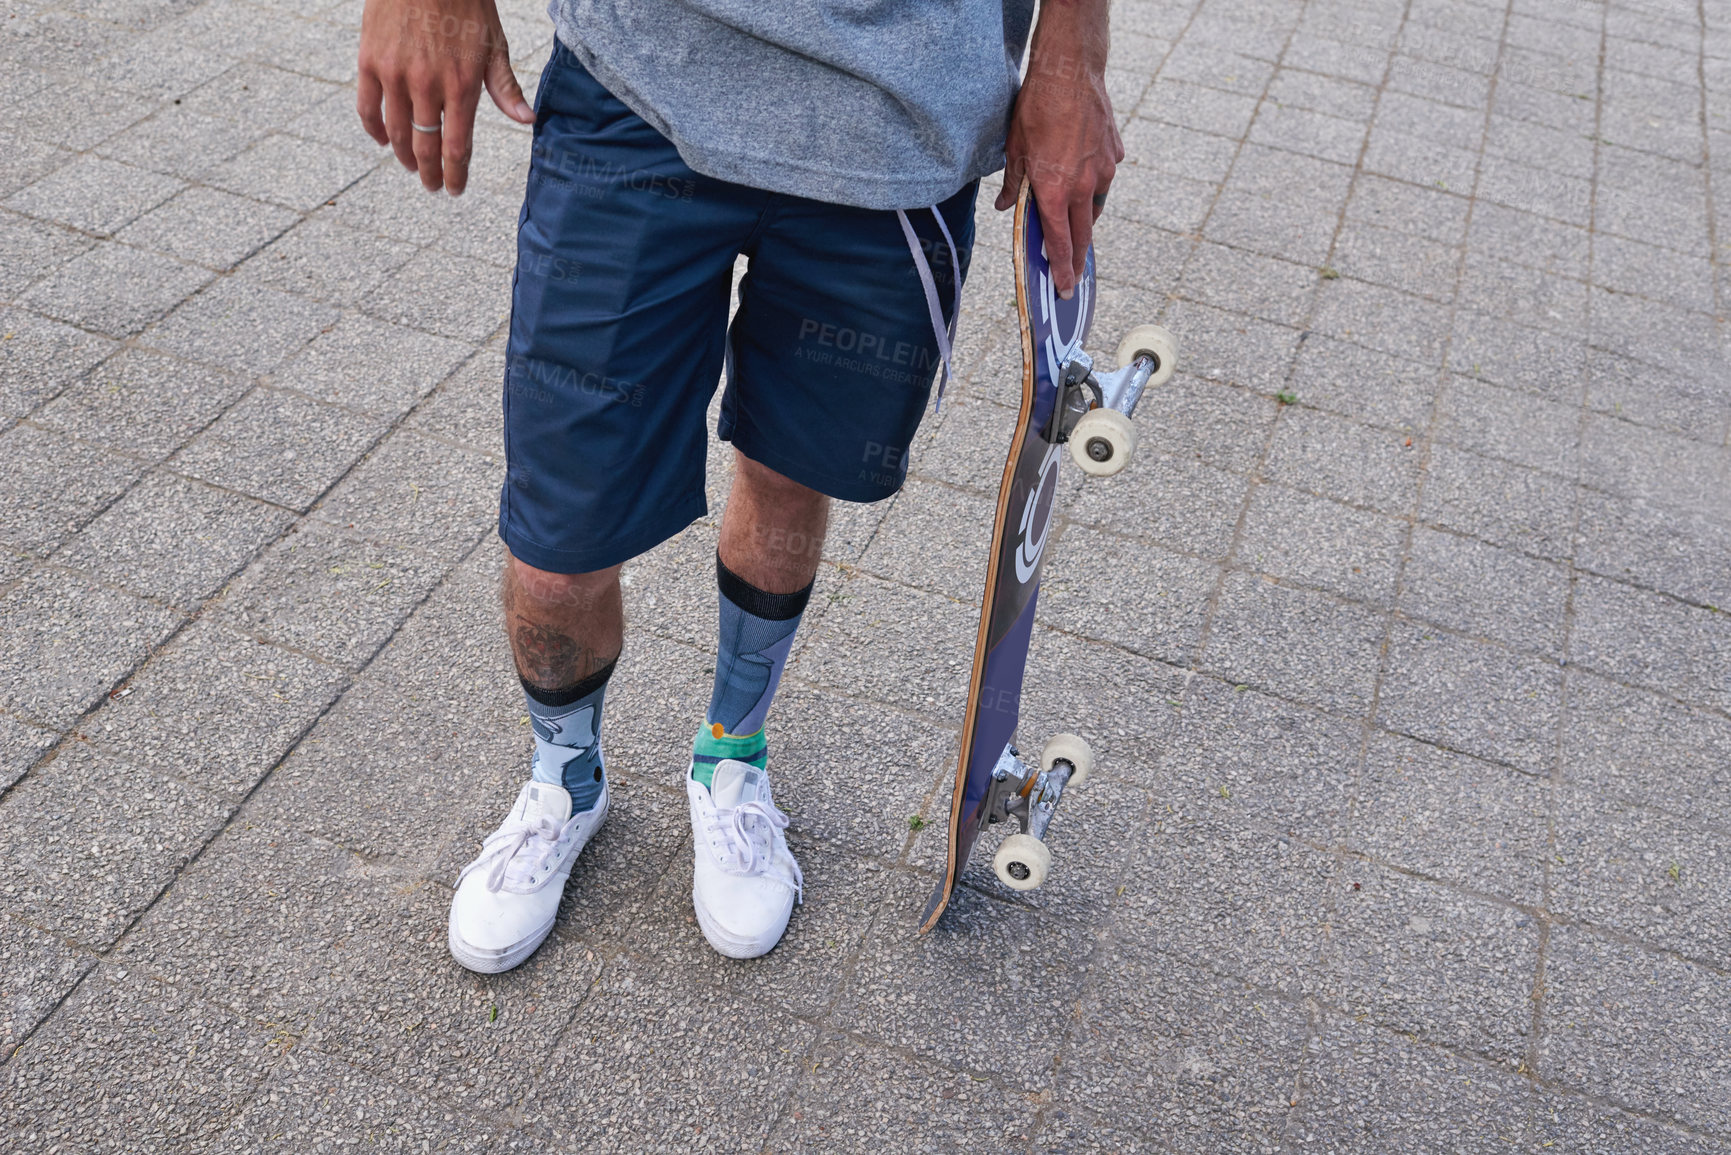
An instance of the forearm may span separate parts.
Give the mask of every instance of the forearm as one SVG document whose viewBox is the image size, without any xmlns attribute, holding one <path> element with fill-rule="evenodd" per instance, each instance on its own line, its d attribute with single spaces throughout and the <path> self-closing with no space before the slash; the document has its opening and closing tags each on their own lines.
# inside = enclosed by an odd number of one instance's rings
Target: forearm
<svg viewBox="0 0 1731 1155">
<path fill-rule="evenodd" d="M 1109 0 L 1043 0 L 1030 44 L 1028 74 L 1030 82 L 1037 77 L 1058 81 L 1101 80 L 1106 66 L 1109 47 Z"/>
</svg>

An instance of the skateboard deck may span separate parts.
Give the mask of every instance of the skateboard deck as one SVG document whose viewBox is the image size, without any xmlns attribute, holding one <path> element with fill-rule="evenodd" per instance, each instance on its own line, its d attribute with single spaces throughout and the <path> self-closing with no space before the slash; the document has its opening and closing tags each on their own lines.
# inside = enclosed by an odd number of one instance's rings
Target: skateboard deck
<svg viewBox="0 0 1731 1155">
<path fill-rule="evenodd" d="M 1089 473 L 1116 473 L 1135 446 L 1127 417 L 1148 382 L 1169 375 L 1175 349 L 1168 334 L 1149 325 L 1132 331 L 1139 344 L 1128 351 L 1135 365 L 1097 378 L 1083 349 L 1095 308 L 1095 254 L 1090 246 L 1084 271 L 1070 300 L 1057 297 L 1043 243 L 1041 223 L 1030 187 L 1024 182 L 1015 207 L 1013 256 L 1023 362 L 1022 398 L 999 490 L 951 806 L 947 866 L 922 916 L 921 931 L 931 930 L 945 909 L 983 828 L 1011 816 L 1021 820 L 1020 848 L 1007 863 L 1002 849 L 995 864 L 1005 884 L 1024 890 L 1040 884 L 1050 860 L 1040 840 L 1065 785 L 1081 785 L 1092 761 L 1085 742 L 1066 734 L 1053 739 L 1037 767 L 1021 763 L 1013 745 L 1031 635 L 1064 456 L 1073 456 Z M 1090 439 L 1064 452 L 1073 435 Z"/>
</svg>

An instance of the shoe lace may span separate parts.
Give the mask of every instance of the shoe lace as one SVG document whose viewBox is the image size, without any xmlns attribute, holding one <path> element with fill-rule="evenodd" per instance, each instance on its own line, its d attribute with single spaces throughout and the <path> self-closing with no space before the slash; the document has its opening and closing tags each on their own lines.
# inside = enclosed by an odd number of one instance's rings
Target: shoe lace
<svg viewBox="0 0 1731 1155">
<path fill-rule="evenodd" d="M 502 826 L 484 841 L 480 855 L 463 869 L 459 877 L 459 883 L 471 873 L 484 867 L 492 867 L 485 882 L 489 891 L 498 892 L 507 882 L 522 884 L 526 876 L 529 891 L 540 890 L 551 879 L 555 853 L 568 832 L 574 828 L 582 816 L 576 814 L 562 825 L 543 815 L 533 822 L 511 821 Z"/>
<path fill-rule="evenodd" d="M 715 808 L 708 814 L 707 829 L 717 836 L 723 853 L 721 864 L 724 870 L 739 875 L 757 875 L 775 866 L 772 835 L 789 827 L 790 819 L 771 802 L 755 799 L 731 808 Z M 788 854 L 787 861 L 799 903 L 803 904 L 803 874 L 796 860 Z"/>
</svg>

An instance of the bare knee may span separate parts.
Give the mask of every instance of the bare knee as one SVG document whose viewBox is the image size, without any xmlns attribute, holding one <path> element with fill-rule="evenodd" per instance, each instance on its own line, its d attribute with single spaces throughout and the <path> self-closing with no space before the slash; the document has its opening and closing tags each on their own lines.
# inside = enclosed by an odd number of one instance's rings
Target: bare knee
<svg viewBox="0 0 1731 1155">
<path fill-rule="evenodd" d="M 592 610 L 617 589 L 622 566 L 617 565 L 588 573 L 562 574 L 533 567 L 512 555 L 508 555 L 505 573 L 504 596 L 507 611 L 533 617 L 558 617 Z"/>
</svg>

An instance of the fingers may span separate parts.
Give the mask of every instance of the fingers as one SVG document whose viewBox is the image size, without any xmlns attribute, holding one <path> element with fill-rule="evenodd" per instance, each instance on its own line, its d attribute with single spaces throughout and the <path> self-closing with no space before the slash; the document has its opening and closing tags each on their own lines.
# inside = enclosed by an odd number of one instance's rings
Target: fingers
<svg viewBox="0 0 1731 1155">
<path fill-rule="evenodd" d="M 1078 277 L 1078 270 L 1074 263 L 1075 247 L 1072 238 L 1070 204 L 1061 187 L 1050 187 L 1043 193 L 1038 187 L 1034 191 L 1039 211 L 1045 248 L 1054 288 L 1060 298 L 1067 300 L 1072 297 Z"/>
<path fill-rule="evenodd" d="M 504 114 L 522 124 L 533 124 L 535 112 L 525 99 L 519 84 L 510 65 L 507 48 L 501 33 L 496 51 L 490 56 L 485 76 L 485 86 L 494 103 Z"/>
<path fill-rule="evenodd" d="M 1076 283 L 1080 282 L 1086 270 L 1087 257 L 1091 241 L 1092 228 L 1096 213 L 1093 207 L 1092 189 L 1082 189 L 1080 195 L 1070 200 L 1067 206 L 1068 214 L 1069 234 L 1072 246 L 1072 267 Z"/>
<path fill-rule="evenodd" d="M 474 117 L 480 94 L 478 87 L 466 86 L 459 93 L 454 104 L 447 104 L 444 113 L 442 157 L 443 161 L 445 190 L 452 196 L 460 196 L 466 186 L 472 149 Z"/>
<path fill-rule="evenodd" d="M 422 131 L 411 124 L 413 157 L 423 185 L 429 191 L 437 191 L 443 187 L 442 143 L 443 131 Z M 442 92 L 434 85 L 426 84 L 413 93 L 413 123 L 425 126 L 441 126 L 444 113 Z"/>
<path fill-rule="evenodd" d="M 381 106 L 383 99 L 383 87 L 374 68 L 369 64 L 363 63 L 359 70 L 357 88 L 357 112 L 367 134 L 380 145 L 388 145 L 390 140 Z"/>
<path fill-rule="evenodd" d="M 1012 151 L 1007 158 L 1001 189 L 994 203 L 996 211 L 1003 211 L 1015 205 L 1026 170 L 1026 158 L 1018 151 Z"/>
<path fill-rule="evenodd" d="M 417 172 L 419 165 L 414 153 L 413 108 L 405 78 L 399 76 L 394 78 L 384 78 L 384 116 L 388 139 L 398 162 L 410 172 Z"/>
</svg>

